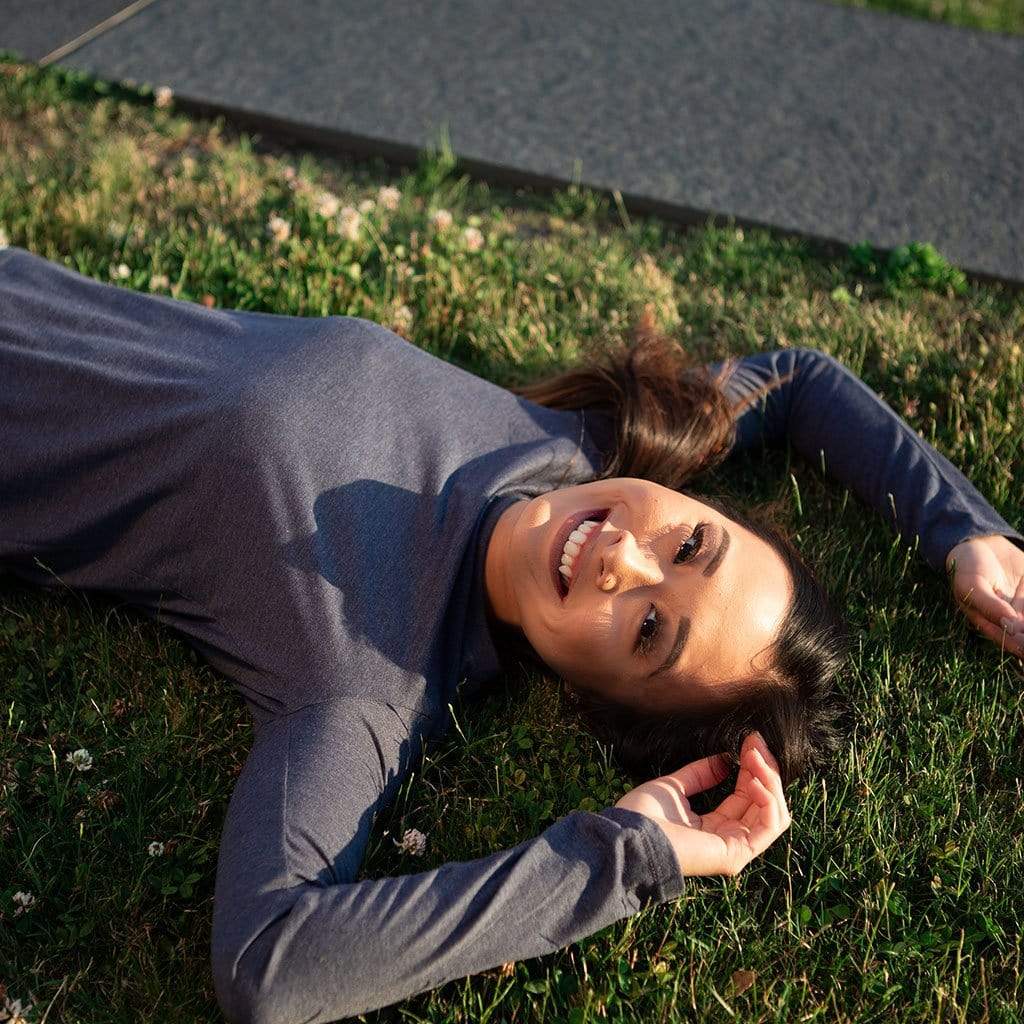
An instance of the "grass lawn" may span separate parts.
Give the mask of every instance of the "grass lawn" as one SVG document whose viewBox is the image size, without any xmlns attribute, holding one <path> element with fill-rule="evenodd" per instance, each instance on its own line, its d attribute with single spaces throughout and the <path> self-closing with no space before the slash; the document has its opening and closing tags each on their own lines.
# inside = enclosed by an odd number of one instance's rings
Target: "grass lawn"
<svg viewBox="0 0 1024 1024">
<path fill-rule="evenodd" d="M 925 436 L 963 468 L 1010 522 L 1024 523 L 1020 483 L 1024 476 L 1024 297 L 1001 287 L 972 284 L 923 245 L 883 259 L 862 246 L 832 257 L 803 242 L 711 223 L 684 233 L 651 218 L 631 218 L 600 196 L 576 187 L 548 196 L 496 189 L 462 175 L 443 143 L 406 171 L 281 151 L 116 85 L 0 62 L 0 230 L 8 241 L 116 285 L 213 305 L 309 316 L 348 314 L 380 321 L 429 351 L 504 384 L 556 368 L 624 329 L 651 303 L 660 325 L 705 358 L 798 345 L 826 349 L 855 369 Z M 679 900 L 651 908 L 551 956 L 504 966 L 364 1016 L 365 1021 L 982 1021 L 1017 1022 L 1023 997 L 1020 926 L 1022 879 L 1022 678 L 1012 664 L 970 631 L 947 597 L 947 585 L 837 483 L 779 450 L 730 462 L 705 485 L 744 504 L 777 498 L 795 538 L 839 596 L 860 635 L 843 686 L 851 705 L 851 743 L 832 768 L 790 788 L 793 829 L 737 879 L 693 880 Z M 32 1022 L 218 1021 L 207 957 L 215 861 L 227 800 L 252 738 L 242 699 L 175 634 L 109 598 L 27 587 L 8 577 L 0 582 L 0 971 L 9 998 L 37 999 Z M 482 701 L 455 704 L 458 727 L 432 749 L 375 828 L 361 877 L 419 871 L 516 844 L 576 808 L 603 809 L 630 787 L 602 747 L 564 718 L 558 684 L 539 676 L 505 678 Z M 400 853 L 391 838 L 414 826 L 429 836 L 423 857 Z M 83 747 L 93 763 L 81 772 L 66 759 Z M 19 914 L 14 893 L 31 892 L 36 903 Z"/>
<path fill-rule="evenodd" d="M 963 27 L 1024 35 L 1024 0 L 828 0 L 831 2 L 880 10 L 923 19 L 939 21 Z"/>
</svg>

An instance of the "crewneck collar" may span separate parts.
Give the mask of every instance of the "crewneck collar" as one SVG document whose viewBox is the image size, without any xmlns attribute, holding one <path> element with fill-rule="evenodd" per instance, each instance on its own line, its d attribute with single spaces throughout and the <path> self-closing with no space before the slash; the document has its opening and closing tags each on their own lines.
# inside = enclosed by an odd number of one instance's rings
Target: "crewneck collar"
<svg viewBox="0 0 1024 1024">
<path fill-rule="evenodd" d="M 487 612 L 487 600 L 484 573 L 486 552 L 496 524 L 505 510 L 526 496 L 513 493 L 495 496 L 485 505 L 479 519 L 475 538 L 461 659 L 458 672 L 459 681 L 466 680 L 470 690 L 478 688 L 480 684 L 498 677 L 503 667 L 500 658 L 495 634 L 496 628 Z"/>
</svg>

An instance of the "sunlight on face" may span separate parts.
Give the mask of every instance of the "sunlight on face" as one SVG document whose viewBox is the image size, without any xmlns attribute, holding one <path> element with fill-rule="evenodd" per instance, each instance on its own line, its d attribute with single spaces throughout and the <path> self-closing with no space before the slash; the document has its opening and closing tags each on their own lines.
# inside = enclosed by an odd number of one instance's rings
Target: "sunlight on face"
<svg viewBox="0 0 1024 1024">
<path fill-rule="evenodd" d="M 724 683 L 748 678 L 771 665 L 771 648 L 792 599 L 792 581 L 782 559 L 768 543 L 709 506 L 663 486 L 635 478 L 616 478 L 558 490 L 509 506 L 496 525 L 486 556 L 485 581 L 493 613 L 503 622 L 520 628 L 540 658 L 577 688 L 647 710 L 696 710 L 727 701 Z M 568 579 L 558 569 L 572 527 L 589 519 L 598 525 L 583 528 L 582 544 L 569 549 Z"/>
</svg>

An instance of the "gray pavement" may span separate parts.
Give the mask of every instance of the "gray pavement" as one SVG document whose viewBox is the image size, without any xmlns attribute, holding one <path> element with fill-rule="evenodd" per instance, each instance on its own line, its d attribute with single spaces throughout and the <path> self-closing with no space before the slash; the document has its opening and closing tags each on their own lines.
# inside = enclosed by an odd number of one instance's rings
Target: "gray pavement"
<svg viewBox="0 0 1024 1024">
<path fill-rule="evenodd" d="M 128 6 L 126 0 L 0 0 L 0 49 L 12 50 L 25 59 L 37 62 L 47 55 Z"/>
<path fill-rule="evenodd" d="M 619 189 L 629 211 L 655 212 L 685 224 L 712 214 L 843 244 L 867 239 L 882 249 L 912 241 L 931 242 L 951 261 L 978 276 L 1024 282 L 1024 39 L 806 0 L 651 0 L 637 5 L 598 0 L 436 0 L 426 3 L 373 0 L 158 0 L 59 62 L 106 77 L 170 85 L 179 98 L 358 153 L 411 161 L 422 147 L 436 143 L 443 124 L 465 169 L 499 181 L 558 186 L 576 180 L 601 190 Z M 15 37 L 0 22 L 0 49 Z"/>
</svg>

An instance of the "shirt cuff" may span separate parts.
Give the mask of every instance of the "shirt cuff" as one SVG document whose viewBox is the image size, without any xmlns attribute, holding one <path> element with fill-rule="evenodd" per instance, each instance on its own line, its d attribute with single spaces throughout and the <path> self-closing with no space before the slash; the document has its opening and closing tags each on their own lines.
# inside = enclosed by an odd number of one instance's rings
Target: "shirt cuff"
<svg viewBox="0 0 1024 1024">
<path fill-rule="evenodd" d="M 684 879 L 674 850 L 668 838 L 657 823 L 645 815 L 623 807 L 612 806 L 599 812 L 600 816 L 610 819 L 624 828 L 635 831 L 639 836 L 638 852 L 642 851 L 642 863 L 638 864 L 636 872 L 623 882 L 626 886 L 632 888 L 641 902 L 660 903 L 680 895 L 684 888 Z"/>
</svg>

